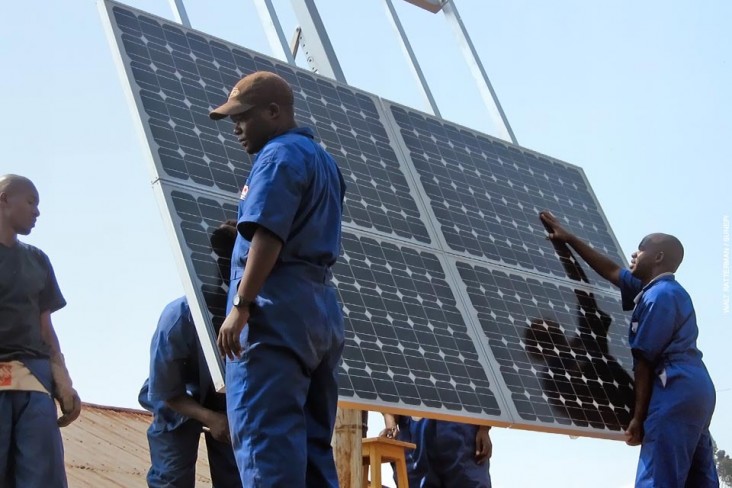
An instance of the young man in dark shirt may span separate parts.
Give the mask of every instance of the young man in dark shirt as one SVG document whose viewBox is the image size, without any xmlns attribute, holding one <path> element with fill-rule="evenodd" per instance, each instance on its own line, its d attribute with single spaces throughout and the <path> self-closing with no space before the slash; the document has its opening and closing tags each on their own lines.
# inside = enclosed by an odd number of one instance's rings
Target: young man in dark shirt
<svg viewBox="0 0 732 488">
<path fill-rule="evenodd" d="M 17 488 L 42 486 L 52 488 L 67 487 L 59 426 L 66 426 L 78 417 L 81 407 L 79 398 L 72 386 L 51 320 L 51 313 L 63 307 L 66 303 L 61 293 L 48 257 L 40 250 L 18 240 L 18 235 L 29 235 L 40 213 L 38 192 L 30 179 L 15 175 L 0 176 L 0 486 Z M 59 401 L 63 414 L 57 421 L 54 397 Z"/>
</svg>

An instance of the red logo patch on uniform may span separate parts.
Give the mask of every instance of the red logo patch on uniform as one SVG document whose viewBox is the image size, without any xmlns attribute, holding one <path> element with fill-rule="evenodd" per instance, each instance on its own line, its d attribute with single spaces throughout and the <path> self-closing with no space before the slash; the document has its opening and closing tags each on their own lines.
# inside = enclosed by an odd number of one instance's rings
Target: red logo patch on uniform
<svg viewBox="0 0 732 488">
<path fill-rule="evenodd" d="M 245 185 L 242 190 L 241 193 L 240 198 L 241 200 L 245 199 L 248 193 L 249 189 L 248 185 Z"/>
<path fill-rule="evenodd" d="M 12 383 L 12 366 L 9 364 L 0 364 L 0 386 L 10 386 Z"/>
</svg>

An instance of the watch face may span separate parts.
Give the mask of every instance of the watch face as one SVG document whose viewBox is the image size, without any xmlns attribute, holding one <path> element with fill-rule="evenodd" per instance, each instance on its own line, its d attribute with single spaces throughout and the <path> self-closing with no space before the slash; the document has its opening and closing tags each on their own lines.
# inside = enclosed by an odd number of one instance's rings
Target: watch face
<svg viewBox="0 0 732 488">
<path fill-rule="evenodd" d="M 233 299 L 233 306 L 238 307 L 240 306 L 241 302 L 242 301 L 240 296 L 238 295 L 236 295 Z"/>
</svg>

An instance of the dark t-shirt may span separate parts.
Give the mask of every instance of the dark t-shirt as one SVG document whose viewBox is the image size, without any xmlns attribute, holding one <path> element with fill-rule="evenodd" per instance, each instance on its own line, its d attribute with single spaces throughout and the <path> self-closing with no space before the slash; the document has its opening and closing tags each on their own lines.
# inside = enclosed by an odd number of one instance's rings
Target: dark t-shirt
<svg viewBox="0 0 732 488">
<path fill-rule="evenodd" d="M 40 250 L 30 245 L 18 241 L 16 245 L 10 247 L 0 244 L 0 361 L 8 361 L 25 357 L 46 358 L 50 355 L 48 347 L 41 339 L 40 315 L 47 311 L 53 312 L 65 306 L 66 302 L 61 293 L 48 257 Z"/>
</svg>

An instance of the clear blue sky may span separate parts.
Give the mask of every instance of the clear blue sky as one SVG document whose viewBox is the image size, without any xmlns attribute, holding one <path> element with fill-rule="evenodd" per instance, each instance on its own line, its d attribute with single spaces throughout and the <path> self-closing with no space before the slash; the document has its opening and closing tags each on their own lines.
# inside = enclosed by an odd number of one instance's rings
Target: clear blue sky
<svg viewBox="0 0 732 488">
<path fill-rule="evenodd" d="M 728 372 L 732 314 L 723 310 L 723 218 L 732 216 L 732 150 L 725 138 L 732 134 L 731 3 L 722 0 L 699 2 L 664 0 L 603 2 L 518 0 L 458 0 L 458 5 L 521 145 L 583 167 L 626 254 L 631 253 L 643 235 L 656 230 L 678 235 L 688 251 L 678 277 L 694 298 L 701 331 L 699 343 L 719 392 L 712 432 L 721 447 L 732 451 L 732 380 Z M 94 0 L 59 2 L 28 0 L 0 4 L 0 96 L 2 100 L 0 173 L 13 172 L 32 177 L 41 192 L 41 219 L 29 240 L 49 253 L 69 306 L 53 316 L 71 372 L 84 401 L 135 407 L 137 391 L 146 376 L 149 340 L 162 306 L 183 291 L 151 187 L 146 148 L 138 137 Z M 618 488 L 631 486 L 638 451 L 617 442 L 494 429 L 493 477 L 496 488 L 533 486 Z M 425 109 L 379 0 L 317 0 L 349 83 L 406 105 Z M 495 134 L 445 20 L 395 0 L 445 118 Z M 193 27 L 265 53 L 270 52 L 251 1 L 186 1 Z M 130 0 L 132 5 L 171 19 L 167 0 Z M 289 36 L 295 26 L 289 0 L 274 1 Z"/>
</svg>

